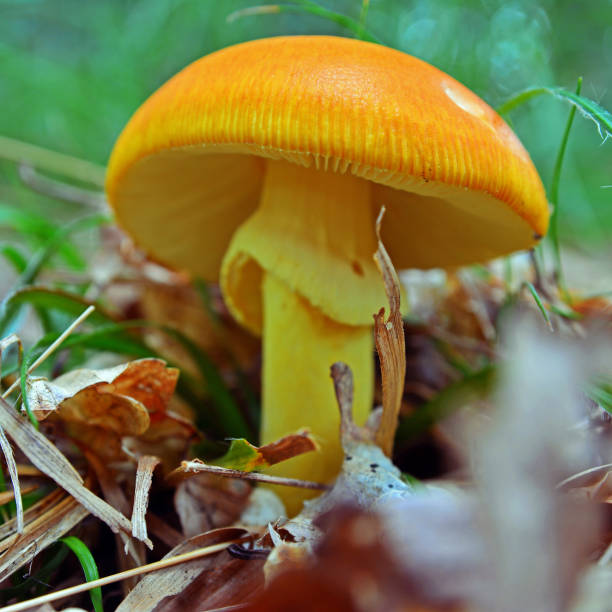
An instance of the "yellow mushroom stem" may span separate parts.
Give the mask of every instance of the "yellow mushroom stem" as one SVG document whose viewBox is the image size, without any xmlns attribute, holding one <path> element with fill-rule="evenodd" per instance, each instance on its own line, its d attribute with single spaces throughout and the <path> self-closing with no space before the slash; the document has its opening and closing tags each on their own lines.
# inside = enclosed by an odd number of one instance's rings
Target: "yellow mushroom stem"
<svg viewBox="0 0 612 612">
<path fill-rule="evenodd" d="M 354 414 L 357 424 L 363 424 L 371 410 L 373 394 L 373 354 L 372 315 L 386 302 L 382 280 L 372 258 L 376 245 L 369 183 L 354 176 L 308 168 L 282 161 L 268 161 L 259 207 L 236 231 L 222 264 L 221 285 L 228 305 L 235 317 L 253 331 L 263 335 L 262 414 L 261 443 L 267 443 L 305 427 L 311 430 L 320 446 L 320 451 L 291 459 L 270 469 L 274 474 L 329 483 L 337 475 L 342 458 L 339 436 L 339 415 L 329 371 L 335 361 L 344 361 L 353 369 L 355 383 Z M 290 515 L 300 510 L 302 501 L 313 493 L 280 486 L 277 490 L 285 502 Z"/>
</svg>

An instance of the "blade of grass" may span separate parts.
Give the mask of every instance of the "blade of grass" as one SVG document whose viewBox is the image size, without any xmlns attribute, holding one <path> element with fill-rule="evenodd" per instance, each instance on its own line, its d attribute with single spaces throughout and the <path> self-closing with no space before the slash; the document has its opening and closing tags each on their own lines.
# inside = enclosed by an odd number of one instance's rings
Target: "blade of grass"
<svg viewBox="0 0 612 612">
<path fill-rule="evenodd" d="M 364 26 L 358 21 L 341 13 L 336 12 L 321 6 L 313 2 L 302 1 L 298 4 L 268 4 L 250 7 L 233 12 L 226 17 L 226 21 L 230 23 L 238 19 L 250 16 L 269 14 L 294 13 L 301 14 L 311 14 L 320 17 L 337 24 L 351 32 L 358 38 L 365 41 L 382 44 L 380 40 L 366 30 Z"/>
<path fill-rule="evenodd" d="M 0 225 L 18 233 L 22 237 L 29 238 L 36 248 L 43 244 L 58 231 L 58 227 L 41 215 L 36 214 L 31 211 L 24 211 L 17 207 L 5 204 L 0 204 Z M 63 242 L 58 249 L 58 253 L 69 266 L 75 269 L 83 269 L 86 264 L 76 248 L 70 242 Z"/>
<path fill-rule="evenodd" d="M 60 539 L 76 556 L 82 567 L 87 583 L 99 579 L 99 574 L 96 562 L 91 552 L 82 540 L 74 536 L 68 536 Z M 95 612 L 103 612 L 102 597 L 101 587 L 97 586 L 89 590 L 90 596 Z"/>
<path fill-rule="evenodd" d="M 74 330 L 79 325 L 93 312 L 95 306 L 90 306 L 65 330 L 37 357 L 35 351 L 30 350 L 26 356 L 22 361 L 20 371 L 20 380 L 12 384 L 3 395 L 3 399 L 7 397 L 17 385 L 20 381 L 22 399 L 28 417 L 33 425 L 38 429 L 38 422 L 34 414 L 30 409 L 27 388 L 27 376 L 43 362 L 51 353 L 57 349 Z"/>
<path fill-rule="evenodd" d="M 598 404 L 609 413 L 612 414 L 612 387 L 604 383 L 594 383 L 586 387 L 585 391 L 588 397 Z"/>
<path fill-rule="evenodd" d="M 7 335 L 20 313 L 20 307 L 16 304 L 11 304 L 11 299 L 15 291 L 24 286 L 31 284 L 49 259 L 67 238 L 72 233 L 109 222 L 109 218 L 103 215 L 91 215 L 77 220 L 58 230 L 38 252 L 30 260 L 26 268 L 17 280 L 7 297 L 2 302 L 0 309 L 0 337 Z"/>
<path fill-rule="evenodd" d="M 565 282 L 562 264 L 559 240 L 559 189 L 562 166 L 572 125 L 576 111 L 576 106 L 572 106 L 570 110 L 555 162 L 550 190 L 550 200 L 553 206 L 553 211 L 550 219 L 549 236 L 552 243 L 553 256 L 555 269 L 555 277 L 562 296 L 567 303 L 570 299 Z M 582 77 L 579 77 L 576 89 L 576 95 L 580 95 L 582 84 Z"/>
<path fill-rule="evenodd" d="M 28 261 L 26 257 L 15 247 L 11 245 L 5 245 L 0 248 L 0 253 L 13 267 L 18 274 L 22 274 L 26 268 Z"/>
<path fill-rule="evenodd" d="M 606 141 L 612 134 L 612 114 L 597 103 L 590 99 L 573 92 L 560 87 L 538 87 L 525 90 L 515 95 L 497 108 L 497 112 L 501 115 L 506 115 L 519 106 L 533 98 L 542 95 L 551 95 L 561 100 L 568 102 L 576 107 L 583 117 L 594 122 L 600 135 Z"/>
<path fill-rule="evenodd" d="M 550 317 L 534 285 L 530 282 L 525 282 L 525 286 L 527 287 L 535 301 L 537 306 L 545 320 L 550 331 L 554 331 Z"/>
<path fill-rule="evenodd" d="M 362 0 L 362 2 L 359 19 L 359 24 L 363 31 L 365 29 L 365 25 L 370 4 L 370 0 Z"/>
</svg>

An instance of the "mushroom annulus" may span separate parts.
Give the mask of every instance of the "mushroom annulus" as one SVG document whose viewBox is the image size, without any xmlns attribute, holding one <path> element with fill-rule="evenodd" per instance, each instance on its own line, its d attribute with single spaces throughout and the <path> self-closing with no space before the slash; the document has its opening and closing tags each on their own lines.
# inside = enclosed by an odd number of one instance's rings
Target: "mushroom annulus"
<svg viewBox="0 0 612 612">
<path fill-rule="evenodd" d="M 339 416 L 329 375 L 330 364 L 343 360 L 353 369 L 355 382 L 354 413 L 357 424 L 365 422 L 373 403 L 373 314 L 387 304 L 382 279 L 372 258 L 376 249 L 375 218 L 382 204 L 386 207 L 381 236 L 396 268 L 452 267 L 483 261 L 534 245 L 546 232 L 549 212 L 543 186 L 527 152 L 507 124 L 475 94 L 440 70 L 407 54 L 376 44 L 330 36 L 291 36 L 257 40 L 222 49 L 187 66 L 158 90 L 136 111 L 117 141 L 108 166 L 107 193 L 120 225 L 155 259 L 210 282 L 219 282 L 232 316 L 263 340 L 261 443 L 266 443 L 306 426 L 313 432 L 322 449 L 275 465 L 275 474 L 317 481 L 331 481 L 340 467 Z M 305 493 L 288 487 L 281 492 L 290 514 L 298 511 Z"/>
</svg>

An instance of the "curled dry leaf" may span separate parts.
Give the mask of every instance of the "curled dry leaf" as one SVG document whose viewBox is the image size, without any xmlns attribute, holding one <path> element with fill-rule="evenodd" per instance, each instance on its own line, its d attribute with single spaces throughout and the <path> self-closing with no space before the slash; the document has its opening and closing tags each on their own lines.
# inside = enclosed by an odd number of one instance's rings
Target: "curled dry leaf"
<svg viewBox="0 0 612 612">
<path fill-rule="evenodd" d="M 127 438 L 136 439 L 146 435 L 152 427 L 159 437 L 159 430 L 168 429 L 167 424 L 171 424 L 169 435 L 180 429 L 182 441 L 191 434 L 184 423 L 176 424 L 174 419 L 167 416 L 167 409 L 178 378 L 178 370 L 166 367 L 165 363 L 158 359 L 147 358 L 133 361 L 110 368 L 94 370 L 88 369 L 74 370 L 51 381 L 34 377 L 28 381 L 28 396 L 31 408 L 39 419 L 45 419 L 51 415 L 63 421 L 71 437 L 80 442 L 81 446 L 98 455 L 108 462 L 124 459 L 123 440 Z"/>
<path fill-rule="evenodd" d="M 150 418 L 160 418 L 164 413 L 177 381 L 178 370 L 167 367 L 160 359 L 141 359 L 109 368 L 96 370 L 84 369 L 74 370 L 57 378 L 51 382 L 35 378 L 29 383 L 28 396 L 31 407 L 39 419 L 43 419 L 53 412 L 66 421 L 98 426 L 123 435 L 139 435 L 148 429 Z"/>
<path fill-rule="evenodd" d="M 17 524 L 17 532 L 22 534 L 24 529 L 23 508 L 23 503 L 21 497 L 22 493 L 16 464 L 11 446 L 2 428 L 0 426 L 0 447 L 4 456 L 13 489 L 13 497 L 15 500 Z"/>
<path fill-rule="evenodd" d="M 376 347 L 380 360 L 382 383 L 383 412 L 379 428 L 376 435 L 376 442 L 387 456 L 391 455 L 403 395 L 406 364 L 405 343 L 403 322 L 400 310 L 400 288 L 399 279 L 380 237 L 380 231 L 384 210 L 383 206 L 376 222 L 376 233 L 378 241 L 378 247 L 374 257 L 376 263 L 383 277 L 385 289 L 390 306 L 389 318 L 385 320 L 385 312 L 383 307 L 374 317 Z"/>
</svg>

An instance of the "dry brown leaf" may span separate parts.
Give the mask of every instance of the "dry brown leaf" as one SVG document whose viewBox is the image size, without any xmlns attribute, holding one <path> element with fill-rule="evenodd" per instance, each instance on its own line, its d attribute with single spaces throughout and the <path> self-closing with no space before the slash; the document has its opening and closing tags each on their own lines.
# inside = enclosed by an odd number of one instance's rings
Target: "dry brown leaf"
<svg viewBox="0 0 612 612">
<path fill-rule="evenodd" d="M 160 462 L 159 458 L 152 456 L 144 456 L 139 458 L 136 475 L 134 502 L 132 514 L 132 535 L 136 538 L 142 541 L 147 540 L 147 531 L 146 516 L 149 492 L 152 482 L 152 477 L 154 469 Z"/>
<path fill-rule="evenodd" d="M 229 565 L 243 569 L 245 564 L 230 557 L 225 551 L 218 554 L 154 572 L 144 577 L 117 608 L 116 612 L 140 612 L 176 610 L 180 612 L 191 609 L 206 609 L 202 603 L 193 598 L 187 602 L 181 601 L 176 603 L 176 599 L 187 592 L 190 585 L 200 578 L 207 584 L 211 593 L 224 585 L 220 578 L 226 579 L 229 577 L 221 571 Z M 172 557 L 198 548 L 241 537 L 248 534 L 245 530 L 237 528 L 225 528 L 214 530 L 187 540 L 168 553 L 164 558 Z"/>
<path fill-rule="evenodd" d="M 387 456 L 391 455 L 403 396 L 406 367 L 405 340 L 402 316 L 400 310 L 400 285 L 396 272 L 381 239 L 380 232 L 381 224 L 384 213 L 383 206 L 376 222 L 376 232 L 378 243 L 378 248 L 374 256 L 375 261 L 383 277 L 385 289 L 390 306 L 390 313 L 386 322 L 384 308 L 374 315 L 375 335 L 376 348 L 379 356 L 381 369 L 383 410 L 380 426 L 376 435 L 376 442 Z"/>
<path fill-rule="evenodd" d="M 4 400 L 0 398 L 0 425 L 35 466 L 55 481 L 93 514 L 103 521 L 115 532 L 131 533 L 131 522 L 123 515 L 96 495 L 84 485 L 81 477 L 64 455 L 27 420 L 14 409 Z"/>
<path fill-rule="evenodd" d="M 28 563 L 38 554 L 48 546 L 54 543 L 89 514 L 88 510 L 71 497 L 63 496 L 59 502 L 51 505 L 44 513 L 28 523 L 23 536 L 15 535 L 2 541 L 2 546 L 8 548 L 5 553 L 0 556 L 0 581 L 4 580 L 20 567 Z"/>
</svg>

